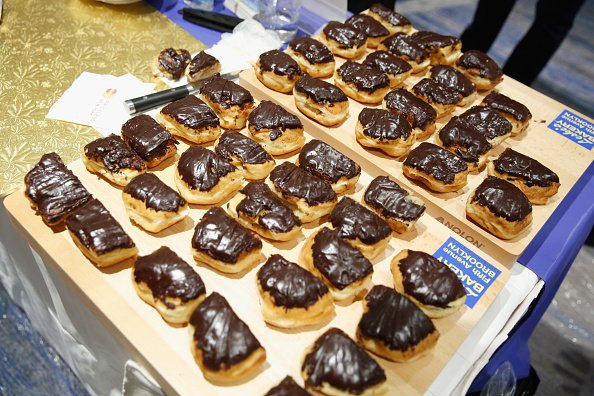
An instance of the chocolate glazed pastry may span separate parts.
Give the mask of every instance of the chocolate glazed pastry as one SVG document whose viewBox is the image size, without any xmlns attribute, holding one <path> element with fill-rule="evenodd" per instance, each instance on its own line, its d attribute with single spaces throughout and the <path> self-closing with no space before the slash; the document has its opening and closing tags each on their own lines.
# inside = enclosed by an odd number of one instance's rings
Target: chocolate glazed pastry
<svg viewBox="0 0 594 396">
<path fill-rule="evenodd" d="M 423 78 L 411 89 L 414 94 L 428 103 L 436 110 L 438 119 L 450 113 L 454 110 L 456 105 L 460 103 L 463 99 L 462 95 L 453 89 L 440 84 L 436 81 L 428 78 Z"/>
<path fill-rule="evenodd" d="M 263 84 L 269 88 L 279 92 L 287 93 L 292 91 L 295 83 L 303 74 L 297 62 L 290 56 L 286 53 L 276 49 L 261 54 L 259 57 L 255 67 L 255 72 L 257 77 Z"/>
<path fill-rule="evenodd" d="M 352 26 L 364 32 L 368 38 L 368 46 L 371 48 L 376 48 L 381 41 L 390 35 L 390 31 L 374 18 L 365 14 L 355 14 L 346 20 L 345 24 Z"/>
<path fill-rule="evenodd" d="M 412 68 L 408 62 L 388 51 L 383 50 L 379 50 L 369 54 L 362 63 L 363 64 L 378 69 L 387 75 L 390 81 L 390 87 L 393 88 L 402 84 L 411 74 Z"/>
<path fill-rule="evenodd" d="M 437 117 L 437 113 L 433 107 L 403 88 L 398 88 L 392 90 L 385 96 L 383 106 L 386 109 L 394 113 L 403 115 L 411 125 L 415 133 L 417 141 L 431 135 L 435 130 L 435 122 Z"/>
<path fill-rule="evenodd" d="M 197 55 L 192 58 L 189 64 L 186 69 L 185 73 L 187 77 L 190 82 L 196 82 L 202 79 L 215 75 L 221 71 L 221 64 L 219 60 L 213 56 L 201 50 Z"/>
<path fill-rule="evenodd" d="M 348 110 L 349 106 L 347 97 L 341 89 L 334 85 L 325 81 L 305 75 L 295 84 L 294 93 L 294 98 L 296 106 L 303 114 L 326 126 L 333 126 L 338 124 L 345 120 L 348 115 Z"/>
<path fill-rule="evenodd" d="M 221 127 L 228 129 L 241 129 L 246 125 L 247 118 L 254 107 L 254 99 L 250 92 L 236 83 L 225 79 L 219 76 L 215 76 L 202 80 L 199 84 L 199 97 L 212 108 L 219 117 L 221 121 Z"/>
<path fill-rule="evenodd" d="M 168 48 L 163 50 L 158 55 L 153 70 L 153 74 L 156 76 L 162 75 L 170 79 L 179 80 L 183 74 L 191 59 L 191 55 L 186 49 L 180 49 Z"/>
<path fill-rule="evenodd" d="M 494 146 L 498 145 L 511 135 L 512 130 L 512 125 L 502 116 L 497 111 L 485 106 L 473 106 L 459 116 L 459 120 L 480 133 Z"/>
<path fill-rule="evenodd" d="M 355 130 L 357 141 L 364 146 L 373 148 L 377 148 L 394 157 L 400 157 L 408 152 L 416 140 L 415 136 L 410 125 L 407 120 L 403 115 L 393 113 L 387 110 L 381 109 L 364 108 L 359 114 Z"/>
<path fill-rule="evenodd" d="M 329 21 L 323 29 L 321 37 L 323 42 L 325 43 L 334 54 L 348 58 L 355 58 L 361 55 L 367 48 L 367 35 L 362 31 L 352 26 L 335 21 Z"/>
<path fill-rule="evenodd" d="M 57 153 L 53 153 L 44 154 L 39 161 L 25 176 L 25 195 L 30 199 L 31 205 L 42 217 L 49 226 L 61 223 L 68 214 L 80 207 L 93 198 L 80 181 L 65 165 L 60 157 Z"/>
<path fill-rule="evenodd" d="M 349 60 L 339 67 L 336 72 L 334 78 L 336 85 L 350 97 L 358 101 L 365 103 L 379 103 L 390 88 L 390 81 L 386 74 L 375 68 Z"/>
<path fill-rule="evenodd" d="M 408 62 L 412 68 L 411 73 L 418 73 L 425 70 L 430 65 L 429 53 L 426 49 L 422 48 L 417 42 L 413 41 L 410 37 L 402 33 L 397 33 L 384 40 L 378 45 L 378 49 L 382 50 L 386 50 Z"/>
<path fill-rule="evenodd" d="M 121 132 L 122 137 L 125 143 L 129 145 L 147 164 L 149 168 L 156 166 L 166 159 L 176 154 L 177 150 L 176 145 L 178 142 L 170 133 L 150 116 L 144 114 L 133 117 L 123 124 Z"/>
<path fill-rule="evenodd" d="M 192 94 L 164 106 L 157 116 L 157 120 L 167 128 L 172 133 L 187 139 L 192 142 L 197 143 L 202 143 L 214 140 L 220 135 L 220 122 L 218 117 L 212 109 L 205 103 Z"/>
<path fill-rule="evenodd" d="M 292 377 L 287 375 L 279 384 L 269 390 L 264 396 L 310 396 L 310 394 L 302 388 L 294 381 Z"/>
<path fill-rule="evenodd" d="M 299 65 L 303 71 L 313 77 L 328 77 L 332 75 L 334 71 L 335 63 L 334 57 L 331 51 L 323 43 L 309 37 L 300 37 L 294 39 L 290 42 L 286 51 Z"/>
<path fill-rule="evenodd" d="M 511 123 L 513 127 L 511 136 L 516 136 L 526 129 L 532 116 L 532 114 L 526 106 L 498 92 L 492 92 L 483 99 L 482 105 L 488 106 L 494 109 Z"/>
<path fill-rule="evenodd" d="M 367 14 L 378 20 L 381 23 L 393 34 L 400 32 L 407 32 L 411 30 L 412 26 L 409 20 L 405 17 L 380 3 L 375 3 L 367 10 Z"/>
<path fill-rule="evenodd" d="M 476 86 L 462 73 L 453 67 L 448 65 L 435 65 L 431 67 L 430 74 L 430 78 L 442 85 L 452 89 L 461 94 L 463 98 L 457 105 L 460 106 L 465 106 L 476 100 Z"/>
<path fill-rule="evenodd" d="M 265 178 L 275 166 L 275 162 L 271 155 L 257 142 L 238 132 L 231 131 L 227 131 L 218 140 L 215 147 L 215 152 L 224 159 L 236 166 L 242 168 L 245 178 L 249 180 L 256 180 Z"/>
<path fill-rule="evenodd" d="M 485 165 L 487 157 L 493 147 L 482 133 L 466 123 L 454 116 L 450 120 L 439 132 L 436 139 L 437 144 L 449 150 L 464 160 L 467 164 L 470 171 L 479 170 Z"/>
<path fill-rule="evenodd" d="M 485 53 L 477 50 L 471 50 L 463 53 L 456 62 L 457 67 L 474 83 L 476 84 L 478 90 L 488 90 L 493 88 L 503 80 L 503 72 L 497 63 Z"/>
<path fill-rule="evenodd" d="M 460 55 L 461 51 L 461 40 L 455 37 L 443 35 L 428 31 L 418 31 L 410 35 L 410 39 L 429 52 L 432 64 L 453 64 Z"/>
<path fill-rule="evenodd" d="M 297 116 L 289 112 L 279 105 L 271 101 L 263 100 L 259 104 L 251 113 L 248 119 L 248 127 L 250 135 L 255 141 L 263 145 L 266 150 L 273 155 L 282 155 L 296 150 L 302 147 L 304 143 L 303 124 Z"/>
</svg>

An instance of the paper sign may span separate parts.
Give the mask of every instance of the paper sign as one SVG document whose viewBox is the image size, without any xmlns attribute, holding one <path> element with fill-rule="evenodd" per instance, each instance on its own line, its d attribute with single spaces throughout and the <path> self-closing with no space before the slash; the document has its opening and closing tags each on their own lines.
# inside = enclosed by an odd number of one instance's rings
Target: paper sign
<svg viewBox="0 0 594 396">
<path fill-rule="evenodd" d="M 547 126 L 548 128 L 556 132 L 582 146 L 589 150 L 591 150 L 594 146 L 594 124 L 587 120 L 567 110 L 565 110 Z"/>
</svg>

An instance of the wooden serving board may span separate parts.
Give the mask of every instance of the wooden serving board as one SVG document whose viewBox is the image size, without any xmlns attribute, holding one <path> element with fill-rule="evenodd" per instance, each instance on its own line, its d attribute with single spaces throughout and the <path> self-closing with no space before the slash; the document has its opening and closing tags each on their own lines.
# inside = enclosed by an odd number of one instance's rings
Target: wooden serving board
<svg viewBox="0 0 594 396">
<path fill-rule="evenodd" d="M 195 226 L 207 208 L 192 204 L 189 216 L 175 225 L 156 234 L 147 233 L 130 222 L 125 212 L 121 196 L 121 189 L 88 172 L 80 160 L 68 165 L 93 195 L 101 200 L 138 245 L 140 255 L 147 255 L 163 245 L 168 246 L 194 267 L 204 281 L 208 294 L 216 290 L 227 299 L 240 318 L 245 321 L 267 351 L 267 363 L 256 375 L 247 381 L 225 386 L 209 383 L 203 376 L 190 351 L 191 338 L 187 329 L 167 324 L 156 311 L 137 296 L 132 285 L 132 259 L 105 269 L 98 269 L 80 252 L 64 229 L 53 229 L 45 225 L 42 220 L 31 208 L 22 190 L 15 192 L 4 201 L 12 221 L 32 246 L 55 271 L 62 276 L 82 302 L 99 318 L 134 358 L 150 372 L 168 394 L 195 395 L 262 395 L 289 373 L 301 385 L 300 367 L 304 351 L 329 327 L 338 327 L 354 337 L 356 327 L 362 313 L 362 303 L 358 301 L 346 306 L 336 305 L 336 315 L 322 327 L 294 330 L 279 330 L 265 324 L 261 314 L 256 283 L 256 272 L 262 263 L 241 277 L 225 276 L 193 260 L 190 245 Z M 410 363 L 395 363 L 375 357 L 387 373 L 390 394 L 422 394 L 431 384 L 494 300 L 509 277 L 509 271 L 488 255 L 480 254 L 502 272 L 472 309 L 465 306 L 458 312 L 444 319 L 434 320 L 441 335 L 436 347 L 430 354 Z M 389 267 L 391 258 L 402 249 L 408 248 L 433 253 L 451 236 L 463 241 L 450 230 L 428 215 L 423 215 L 412 231 L 392 239 L 387 250 L 374 260 L 373 284 L 393 285 Z M 296 262 L 305 238 L 321 226 L 316 222 L 305 225 L 302 237 L 294 241 L 282 243 L 274 243 L 264 240 L 263 252 L 267 257 L 274 253 L 279 253 L 289 260 Z M 176 159 L 170 159 L 153 171 L 162 180 L 175 189 L 173 174 Z M 351 197 L 358 201 L 372 178 L 370 174 L 364 171 Z M 181 142 L 177 152 L 182 153 L 188 146 Z M 295 155 L 287 160 L 294 161 Z"/>
</svg>

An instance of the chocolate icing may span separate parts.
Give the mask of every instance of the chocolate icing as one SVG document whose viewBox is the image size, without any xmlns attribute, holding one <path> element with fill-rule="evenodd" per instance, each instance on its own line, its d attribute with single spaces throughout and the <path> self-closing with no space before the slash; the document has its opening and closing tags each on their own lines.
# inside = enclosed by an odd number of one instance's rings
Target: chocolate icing
<svg viewBox="0 0 594 396">
<path fill-rule="evenodd" d="M 196 226 L 195 230 L 191 243 L 193 248 L 208 255 L 213 258 L 228 264 L 236 264 L 241 255 L 262 248 L 262 241 L 249 230 L 245 228 L 232 218 L 220 207 L 212 207 L 203 216 Z"/>
<path fill-rule="evenodd" d="M 442 85 L 450 88 L 461 94 L 464 98 L 476 91 L 476 86 L 462 73 L 453 67 L 448 65 L 443 65 L 435 65 L 431 67 L 431 78 Z"/>
<path fill-rule="evenodd" d="M 324 282 L 317 278 L 305 269 L 294 263 L 288 261 L 278 254 L 274 254 L 267 260 L 266 264 L 261 267 L 257 274 L 257 278 L 260 286 L 264 291 L 270 294 L 275 306 L 288 309 L 295 308 L 307 308 L 313 305 L 329 291 Z"/>
<path fill-rule="evenodd" d="M 215 147 L 215 152 L 220 156 L 230 162 L 235 158 L 237 158 L 244 164 L 263 164 L 267 162 L 274 161 L 270 154 L 263 149 L 258 143 L 246 136 L 238 132 L 231 131 L 227 131 L 220 137 L 216 146 Z"/>
<path fill-rule="evenodd" d="M 310 394 L 298 385 L 290 376 L 286 376 L 279 384 L 269 390 L 264 396 L 310 396 Z"/>
<path fill-rule="evenodd" d="M 35 205 L 37 210 L 41 215 L 45 222 L 51 225 L 62 221 L 64 217 L 93 198 L 80 181 L 64 164 L 58 153 L 53 153 L 44 154 L 39 161 L 25 176 L 25 193 L 28 197 Z"/>
<path fill-rule="evenodd" d="M 150 116 L 144 114 L 133 117 L 123 124 L 121 132 L 123 140 L 127 144 L 144 160 L 149 162 L 166 154 L 170 146 L 178 143 L 176 139 L 169 132 Z"/>
<path fill-rule="evenodd" d="M 401 33 L 397 33 L 382 41 L 382 44 L 386 47 L 388 51 L 407 60 L 413 61 L 417 63 L 421 63 L 430 56 L 426 49 L 421 47 L 418 43 L 405 34 Z"/>
<path fill-rule="evenodd" d="M 361 174 L 361 169 L 359 165 L 333 147 L 322 141 L 313 138 L 311 141 L 304 145 L 298 157 L 299 167 L 331 184 L 336 182 L 342 178 L 351 179 Z"/>
<path fill-rule="evenodd" d="M 358 333 L 363 337 L 381 341 L 391 350 L 406 351 L 416 346 L 427 337 L 437 331 L 431 319 L 407 297 L 386 286 L 378 285 L 372 288 L 365 298 L 367 310 L 362 316 L 357 329 Z"/>
<path fill-rule="evenodd" d="M 352 26 L 362 31 L 369 37 L 377 38 L 376 37 L 388 36 L 390 33 L 382 24 L 375 19 L 365 14 L 355 14 L 346 20 L 345 24 Z"/>
<path fill-rule="evenodd" d="M 220 63 L 218 59 L 211 55 L 210 55 L 203 51 L 200 51 L 197 55 L 192 58 L 189 64 L 189 73 L 192 75 L 198 73 L 207 68 L 213 67 L 218 63 Z"/>
<path fill-rule="evenodd" d="M 337 328 L 330 328 L 315 341 L 311 351 L 305 356 L 301 370 L 306 378 L 306 384 L 315 387 L 321 387 L 326 383 L 333 387 L 352 394 L 362 394 L 367 389 L 380 384 L 386 381 L 386 376 L 384 371 L 378 363 L 360 346 L 341 330 Z"/>
<path fill-rule="evenodd" d="M 182 207 L 186 205 L 185 199 L 180 196 L 179 193 L 164 183 L 153 173 L 145 173 L 133 178 L 124 189 L 123 192 L 144 203 L 146 207 L 157 211 L 176 212 Z"/>
<path fill-rule="evenodd" d="M 411 89 L 415 94 L 426 98 L 429 103 L 436 103 L 445 105 L 456 104 L 462 99 L 462 95 L 453 89 L 439 83 L 433 79 L 423 78 Z"/>
<path fill-rule="evenodd" d="M 440 308 L 448 308 L 452 302 L 465 296 L 466 292 L 464 286 L 456 274 L 446 265 L 441 262 L 436 258 L 426 253 L 419 251 L 407 250 L 409 256 L 399 261 L 398 268 L 402 275 L 402 280 L 404 291 L 406 294 L 411 296 L 424 305 L 432 306 Z"/>
<path fill-rule="evenodd" d="M 202 363 L 207 369 L 215 371 L 226 370 L 246 359 L 262 346 L 244 322 L 235 313 L 225 298 L 216 292 L 213 292 L 199 305 L 192 315 L 189 324 L 194 327 L 193 343 L 201 352 Z"/>
<path fill-rule="evenodd" d="M 557 174 L 536 160 L 525 155 L 515 151 L 508 147 L 498 158 L 493 161 L 494 166 L 496 171 L 505 175 L 522 178 L 525 185 L 529 187 L 536 185 L 542 187 L 546 187 L 550 186 L 554 183 L 559 183 L 559 178 Z"/>
<path fill-rule="evenodd" d="M 532 212 L 532 205 L 524 193 L 514 185 L 502 179 L 492 176 L 488 176 L 477 188 L 474 192 L 471 199 L 471 203 L 477 203 L 481 206 L 486 206 L 495 216 L 504 218 L 511 222 L 522 220 Z"/>
<path fill-rule="evenodd" d="M 388 51 L 379 50 L 369 54 L 362 63 L 365 65 L 376 68 L 385 73 L 396 75 L 405 73 L 412 69 L 411 65 L 400 57 L 396 56 Z"/>
<path fill-rule="evenodd" d="M 233 82 L 219 76 L 214 76 L 200 81 L 199 92 L 209 98 L 213 102 L 226 109 L 230 108 L 232 106 L 241 106 L 254 103 L 254 98 L 248 90 Z"/>
<path fill-rule="evenodd" d="M 83 246 L 99 255 L 105 254 L 120 249 L 133 248 L 135 244 L 117 221 L 102 204 L 98 199 L 93 199 L 66 217 L 65 224 L 67 228 L 79 241 Z"/>
<path fill-rule="evenodd" d="M 384 141 L 391 141 L 399 139 L 407 140 L 412 133 L 412 128 L 407 120 L 403 115 L 391 112 L 387 110 L 371 108 L 365 108 L 359 113 L 358 120 L 363 127 L 363 134 L 377 140 Z"/>
<path fill-rule="evenodd" d="M 402 165 L 417 169 L 446 184 L 454 183 L 453 182 L 457 173 L 467 171 L 468 167 L 464 160 L 447 150 L 431 143 L 423 142 L 418 146 L 412 150 Z"/>
<path fill-rule="evenodd" d="M 494 109 L 511 115 L 517 120 L 521 122 L 529 121 L 532 117 L 532 115 L 528 108 L 524 105 L 498 92 L 493 91 L 487 96 L 483 100 L 482 104 L 486 105 Z"/>
<path fill-rule="evenodd" d="M 442 142 L 443 146 L 450 149 L 454 149 L 455 154 L 467 162 L 475 164 L 479 162 L 479 157 L 487 153 L 493 146 L 489 143 L 487 139 L 483 134 L 454 116 L 450 120 L 439 132 L 439 137 Z"/>
<path fill-rule="evenodd" d="M 294 51 L 302 55 L 306 60 L 312 64 L 322 64 L 334 61 L 334 57 L 331 51 L 322 43 L 310 37 L 300 37 L 294 39 L 289 43 L 289 47 Z"/>
<path fill-rule="evenodd" d="M 125 144 L 121 137 L 114 134 L 112 134 L 107 137 L 97 139 L 87 144 L 84 148 L 84 152 L 86 157 L 102 164 L 112 173 L 116 173 L 123 169 L 131 169 L 139 171 L 146 171 L 146 163 L 133 151 Z"/>
<path fill-rule="evenodd" d="M 489 140 L 494 139 L 498 137 L 507 135 L 511 133 L 512 127 L 511 123 L 492 108 L 485 106 L 474 106 L 469 109 L 459 116 L 460 121 L 465 123 L 479 132 Z"/>
<path fill-rule="evenodd" d="M 421 47 L 429 50 L 447 47 L 459 43 L 460 41 L 459 39 L 453 36 L 442 35 L 434 32 L 428 31 L 418 31 L 410 35 L 410 39 L 419 44 Z"/>
<path fill-rule="evenodd" d="M 467 69 L 478 69 L 480 76 L 491 81 L 497 81 L 503 76 L 503 72 L 497 63 L 485 53 L 478 50 L 470 50 L 463 53 L 457 61 L 457 65 Z"/>
<path fill-rule="evenodd" d="M 261 70 L 270 72 L 282 76 L 287 76 L 291 81 L 304 75 L 296 61 L 287 54 L 277 49 L 275 49 L 262 53 L 259 57 L 259 65 Z"/>
<path fill-rule="evenodd" d="M 411 25 L 410 21 L 402 15 L 386 7 L 380 3 L 375 3 L 368 9 L 372 12 L 380 16 L 380 17 L 394 26 L 406 26 Z"/>
<path fill-rule="evenodd" d="M 335 21 L 329 21 L 323 29 L 323 32 L 327 38 L 336 41 L 339 45 L 340 48 L 348 49 L 349 48 L 357 48 L 366 44 L 367 36 L 364 32 L 352 26 Z"/>
<path fill-rule="evenodd" d="M 363 279 L 367 276 L 373 274 L 373 267 L 370 261 L 358 250 L 342 239 L 337 232 L 324 227 L 315 235 L 312 247 L 313 264 L 328 281 L 337 289 L 342 290 L 354 283 Z"/>
<path fill-rule="evenodd" d="M 330 214 L 329 220 L 338 233 L 341 238 L 352 239 L 358 239 L 366 245 L 372 245 L 390 236 L 392 232 L 390 225 L 384 220 L 372 211 L 348 197 L 343 197 Z"/>
<path fill-rule="evenodd" d="M 344 63 L 337 69 L 337 73 L 345 83 L 353 83 L 357 89 L 369 92 L 373 92 L 381 88 L 388 87 L 390 83 L 389 79 L 386 74 L 373 67 L 365 65 L 349 60 Z"/>
<path fill-rule="evenodd" d="M 282 106 L 270 101 L 263 100 L 250 114 L 248 118 L 249 128 L 254 128 L 257 132 L 263 129 L 270 130 L 269 137 L 273 141 L 282 136 L 283 132 L 288 129 L 303 129 L 303 125 L 298 117 L 284 109 Z"/>
<path fill-rule="evenodd" d="M 314 206 L 322 203 L 331 202 L 336 200 L 336 194 L 328 183 L 290 162 L 284 162 L 273 169 L 269 176 L 270 180 L 283 197 L 291 197 L 304 199 L 309 206 Z"/>
<path fill-rule="evenodd" d="M 402 221 L 415 221 L 425 212 L 425 206 L 416 203 L 407 198 L 410 194 L 395 182 L 391 180 L 386 176 L 377 176 L 370 184 L 365 193 L 364 198 L 365 203 L 379 211 L 381 215 L 387 218 L 392 218 Z"/>
<path fill-rule="evenodd" d="M 305 95 L 310 99 L 317 103 L 324 104 L 331 106 L 337 102 L 344 102 L 348 100 L 347 97 L 341 89 L 330 83 L 307 75 L 304 75 L 295 85 L 295 90 Z"/>
<path fill-rule="evenodd" d="M 154 298 L 158 299 L 162 302 L 170 309 L 175 309 L 175 304 L 166 301 L 167 298 L 178 298 L 184 303 L 193 300 L 206 293 L 205 286 L 200 276 L 194 271 L 192 267 L 181 258 L 167 246 L 163 246 L 148 255 L 138 257 L 134 265 L 133 275 L 135 283 L 145 283 L 151 291 Z"/>
<path fill-rule="evenodd" d="M 191 60 L 191 55 L 186 49 L 180 49 L 168 48 L 161 51 L 158 56 L 158 61 L 159 67 L 165 70 L 166 72 L 171 74 L 175 80 L 179 79 L 183 74 L 187 66 Z"/>
<path fill-rule="evenodd" d="M 386 108 L 390 111 L 405 116 L 413 128 L 424 128 L 429 124 L 436 120 L 437 114 L 433 107 L 410 92 L 402 88 L 398 88 L 390 91 L 384 98 Z"/>
<path fill-rule="evenodd" d="M 215 112 L 205 103 L 194 95 L 189 95 L 165 106 L 161 111 L 162 114 L 172 118 L 177 122 L 185 127 L 195 130 L 200 130 L 204 128 L 215 127 L 220 125 L 219 119 Z"/>
<path fill-rule="evenodd" d="M 181 178 L 191 189 L 203 191 L 209 191 L 219 183 L 220 179 L 228 174 L 237 170 L 236 167 L 217 155 L 213 152 L 201 146 L 191 146 L 180 157 L 177 165 L 177 169 Z"/>
</svg>

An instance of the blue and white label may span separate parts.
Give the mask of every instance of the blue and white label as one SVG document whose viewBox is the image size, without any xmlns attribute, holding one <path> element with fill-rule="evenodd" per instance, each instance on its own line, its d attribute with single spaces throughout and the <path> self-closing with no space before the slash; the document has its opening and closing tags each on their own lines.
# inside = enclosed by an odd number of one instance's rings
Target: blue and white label
<svg viewBox="0 0 594 396">
<path fill-rule="evenodd" d="M 587 149 L 590 150 L 594 147 L 594 124 L 587 120 L 565 109 L 561 114 L 548 125 L 548 128 L 560 134 Z"/>
<path fill-rule="evenodd" d="M 474 306 L 486 292 L 491 285 L 495 282 L 501 271 L 491 264 L 460 243 L 454 238 L 450 237 L 434 254 L 435 257 L 454 271 L 463 284 L 466 290 L 467 296 L 465 304 L 470 308 Z"/>
</svg>

